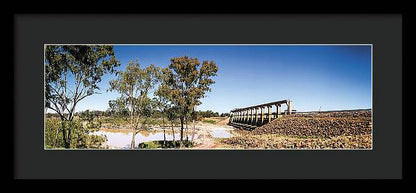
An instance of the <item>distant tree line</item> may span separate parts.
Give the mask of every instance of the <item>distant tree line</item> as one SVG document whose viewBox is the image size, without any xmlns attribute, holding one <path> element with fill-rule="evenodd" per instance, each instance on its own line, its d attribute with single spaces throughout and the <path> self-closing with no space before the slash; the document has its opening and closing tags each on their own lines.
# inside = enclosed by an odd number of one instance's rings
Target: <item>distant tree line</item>
<svg viewBox="0 0 416 193">
<path fill-rule="evenodd" d="M 109 105 L 110 106 L 106 111 L 94 110 L 89 110 L 78 112 L 75 113 L 75 116 L 79 116 L 83 113 L 88 112 L 95 115 L 95 117 L 108 117 L 112 116 L 123 117 L 129 117 L 129 109 L 127 108 L 120 108 L 112 103 L 114 102 L 110 100 Z M 204 111 L 197 111 L 197 118 L 222 117 L 228 117 L 231 115 L 228 113 L 224 113 L 214 112 L 211 110 L 208 110 Z M 158 110 L 154 110 L 150 117 L 155 118 L 160 118 L 162 112 Z M 47 113 L 46 116 L 49 117 L 58 117 L 60 116 L 56 113 Z"/>
<path fill-rule="evenodd" d="M 198 115 L 201 117 L 207 118 L 212 117 L 228 117 L 229 115 L 229 113 L 223 113 L 219 114 L 218 112 L 214 112 L 210 110 L 206 110 L 208 111 L 198 111 Z"/>
</svg>

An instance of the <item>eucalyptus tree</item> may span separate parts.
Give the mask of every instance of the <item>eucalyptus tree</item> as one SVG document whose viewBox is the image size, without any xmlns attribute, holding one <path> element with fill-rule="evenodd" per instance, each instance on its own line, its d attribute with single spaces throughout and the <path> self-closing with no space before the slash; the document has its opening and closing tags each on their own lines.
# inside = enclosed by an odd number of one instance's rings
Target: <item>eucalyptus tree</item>
<svg viewBox="0 0 416 193">
<path fill-rule="evenodd" d="M 173 103 L 179 108 L 179 116 L 181 124 L 181 132 L 180 137 L 182 142 L 183 140 L 184 121 L 187 124 L 188 118 L 194 107 L 201 104 L 200 100 L 205 96 L 206 92 L 211 91 L 210 86 L 216 82 L 211 78 L 217 75 L 218 67 L 214 61 L 202 61 L 202 66 L 197 58 L 191 58 L 187 56 L 175 57 L 171 59 L 171 62 L 168 68 L 162 70 L 163 74 L 166 78 L 166 86 L 169 87 L 169 94 Z"/>
<path fill-rule="evenodd" d="M 45 45 L 45 107 L 54 111 L 59 115 L 61 122 L 62 137 L 65 148 L 70 148 L 72 127 L 73 123 L 74 115 L 77 104 L 85 98 L 98 93 L 99 88 L 98 84 L 104 74 L 115 72 L 115 68 L 121 64 L 115 58 L 113 46 L 107 45 Z"/>
<path fill-rule="evenodd" d="M 152 64 L 145 68 L 141 68 L 139 64 L 137 59 L 134 61 L 130 61 L 127 66 L 125 71 L 120 71 L 116 72 L 117 78 L 109 82 L 110 86 L 109 91 L 118 91 L 121 95 L 120 99 L 124 99 L 128 107 L 129 105 L 130 117 L 130 124 L 133 135 L 132 137 L 131 146 L 132 150 L 135 146 L 135 137 L 140 128 L 139 129 L 140 119 L 149 114 L 150 104 L 151 106 L 151 100 L 148 96 L 154 87 L 159 81 L 158 76 L 160 69 Z"/>
<path fill-rule="evenodd" d="M 114 100 L 111 100 L 108 102 L 109 108 L 108 110 L 110 115 L 113 116 L 126 117 L 129 115 L 129 111 L 127 106 L 126 103 L 126 99 L 121 97 L 118 98 Z"/>
<path fill-rule="evenodd" d="M 170 93 L 169 88 L 166 84 L 166 80 L 165 75 L 164 77 L 162 73 L 159 74 L 159 79 L 161 82 L 161 84 L 156 91 L 153 100 L 154 107 L 160 111 L 161 119 L 162 117 L 162 122 L 161 126 L 163 130 L 164 134 L 164 138 L 163 147 L 167 146 L 166 145 L 166 129 L 165 118 L 168 118 L 168 110 L 173 107 L 172 106 L 171 97 Z M 172 129 L 173 133 L 174 135 L 174 131 Z"/>
<path fill-rule="evenodd" d="M 179 113 L 178 113 L 180 109 L 178 106 L 172 106 L 166 110 L 166 115 L 168 120 L 170 121 L 171 125 L 173 140 L 173 144 L 175 144 L 176 146 L 175 137 L 174 124 L 176 120 L 180 117 Z"/>
</svg>

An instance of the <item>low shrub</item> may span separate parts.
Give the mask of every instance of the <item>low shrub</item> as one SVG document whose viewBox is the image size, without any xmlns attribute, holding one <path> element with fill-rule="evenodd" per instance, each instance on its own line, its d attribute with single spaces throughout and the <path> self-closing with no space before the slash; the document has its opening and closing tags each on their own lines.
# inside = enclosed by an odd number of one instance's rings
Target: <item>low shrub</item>
<svg viewBox="0 0 416 193">
<path fill-rule="evenodd" d="M 139 144 L 139 148 L 149 149 L 160 148 L 171 148 L 188 147 L 186 148 L 193 147 L 194 145 L 192 141 L 186 140 L 182 141 L 182 146 L 180 141 L 179 140 L 174 142 L 172 141 L 166 141 L 166 144 L 164 145 L 163 146 L 164 142 L 163 140 L 158 140 L 160 141 L 156 141 L 144 142 Z"/>
</svg>

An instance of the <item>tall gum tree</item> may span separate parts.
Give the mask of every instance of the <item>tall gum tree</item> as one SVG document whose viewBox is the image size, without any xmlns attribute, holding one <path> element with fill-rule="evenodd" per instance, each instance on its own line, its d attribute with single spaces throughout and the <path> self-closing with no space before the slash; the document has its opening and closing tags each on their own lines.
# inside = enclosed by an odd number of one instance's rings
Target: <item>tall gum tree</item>
<svg viewBox="0 0 416 193">
<path fill-rule="evenodd" d="M 170 99 L 169 91 L 169 87 L 165 84 L 165 78 L 161 72 L 159 75 L 159 79 L 160 79 L 162 83 L 158 88 L 154 94 L 156 96 L 153 98 L 153 102 L 155 109 L 159 110 L 161 115 L 162 121 L 162 122 L 161 126 L 164 132 L 164 136 L 163 147 L 167 146 L 166 145 L 166 129 L 165 118 L 168 118 L 168 113 L 169 109 L 171 109 L 173 105 Z"/>
<path fill-rule="evenodd" d="M 142 69 L 139 64 L 137 59 L 134 61 L 130 61 L 127 66 L 125 71 L 119 71 L 116 73 L 117 77 L 116 79 L 110 81 L 110 86 L 109 91 L 118 91 L 121 95 L 120 100 L 124 100 L 126 105 L 129 106 L 130 116 L 130 123 L 131 129 L 133 134 L 131 144 L 131 149 L 135 149 L 135 137 L 140 128 L 139 129 L 140 120 L 149 110 L 151 107 L 151 100 L 148 96 L 154 87 L 159 81 L 158 76 L 160 69 L 152 64 L 147 67 Z"/>
<path fill-rule="evenodd" d="M 121 64 L 116 59 L 114 53 L 113 46 L 107 45 L 45 45 L 45 107 L 54 111 L 59 115 L 61 122 L 62 136 L 65 148 L 70 148 L 71 140 L 72 125 L 77 104 L 82 100 L 94 94 L 97 94 L 99 89 L 98 84 L 104 74 L 115 72 L 114 68 Z"/>
<path fill-rule="evenodd" d="M 216 82 L 211 78 L 217 75 L 218 67 L 214 61 L 203 61 L 201 65 L 198 59 L 185 56 L 181 57 L 175 57 L 171 59 L 171 62 L 168 68 L 162 69 L 162 72 L 165 77 L 164 83 L 169 89 L 169 94 L 172 101 L 178 108 L 181 125 L 180 140 L 183 141 L 183 137 L 184 123 L 187 123 L 188 117 L 196 106 L 201 104 L 201 99 L 205 97 L 206 92 L 211 91 L 210 86 Z"/>
</svg>

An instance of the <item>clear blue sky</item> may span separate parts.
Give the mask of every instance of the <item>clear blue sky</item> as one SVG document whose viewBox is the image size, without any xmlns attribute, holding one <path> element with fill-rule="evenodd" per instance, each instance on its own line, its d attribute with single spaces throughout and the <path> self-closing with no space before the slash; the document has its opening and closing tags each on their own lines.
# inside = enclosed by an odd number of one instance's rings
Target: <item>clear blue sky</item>
<svg viewBox="0 0 416 193">
<path fill-rule="evenodd" d="M 367 108 L 372 108 L 371 89 L 371 45 L 365 45 L 233 45 L 136 45 L 116 45 L 114 48 L 117 59 L 122 63 L 118 70 L 124 70 L 129 60 L 138 59 L 142 67 L 152 64 L 162 67 L 168 67 L 171 58 L 186 55 L 197 58 L 201 61 L 206 60 L 214 60 L 218 66 L 218 76 L 213 79 L 217 82 L 212 86 L 212 91 L 207 93 L 207 97 L 202 100 L 203 104 L 199 106 L 197 110 L 211 110 L 221 113 L 229 112 L 231 109 L 286 99 L 291 99 L 293 103 L 293 108 L 298 111 L 332 110 Z M 106 92 L 109 80 L 113 79 L 114 75 L 105 75 L 99 85 L 101 94 L 91 96 L 81 101 L 77 107 L 76 111 L 89 110 L 107 110 L 109 101 L 118 97 L 119 93 Z"/>
</svg>

